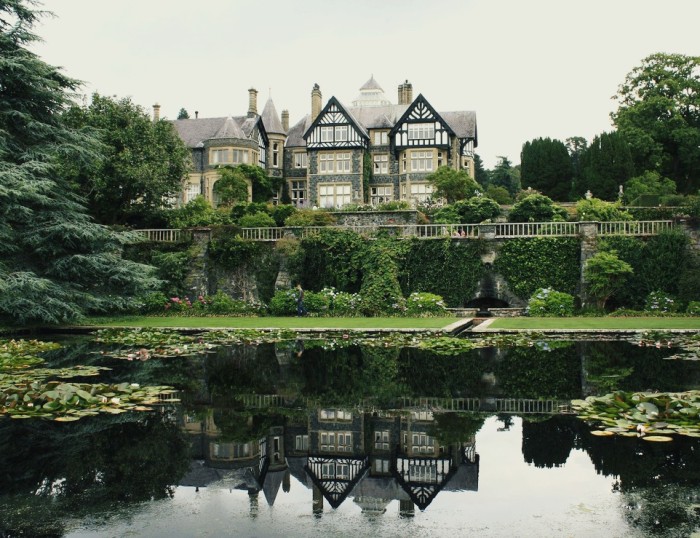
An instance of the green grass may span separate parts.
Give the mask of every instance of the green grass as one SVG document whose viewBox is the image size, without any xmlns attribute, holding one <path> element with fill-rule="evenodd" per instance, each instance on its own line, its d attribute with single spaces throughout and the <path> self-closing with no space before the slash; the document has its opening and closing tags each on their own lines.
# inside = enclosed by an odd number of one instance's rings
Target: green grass
<svg viewBox="0 0 700 538">
<path fill-rule="evenodd" d="M 558 318 L 518 317 L 516 318 L 498 318 L 488 327 L 494 329 L 529 329 L 533 330 L 544 329 L 579 329 L 596 330 L 635 329 L 639 330 L 654 329 L 662 330 L 667 329 L 695 329 L 700 330 L 700 317 L 580 317 Z"/>
<path fill-rule="evenodd" d="M 454 317 L 420 318 L 378 317 L 374 318 L 290 317 L 161 317 L 130 316 L 126 317 L 98 317 L 88 318 L 82 325 L 97 326 L 161 327 L 196 328 L 273 328 L 306 329 L 314 328 L 327 329 L 335 328 L 348 329 L 438 329 L 449 325 L 459 319 Z"/>
</svg>

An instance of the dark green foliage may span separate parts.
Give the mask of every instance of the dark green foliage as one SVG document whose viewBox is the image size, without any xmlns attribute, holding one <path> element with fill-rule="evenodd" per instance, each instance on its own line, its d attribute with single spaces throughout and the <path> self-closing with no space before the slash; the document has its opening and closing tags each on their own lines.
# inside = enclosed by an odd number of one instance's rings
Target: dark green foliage
<svg viewBox="0 0 700 538">
<path fill-rule="evenodd" d="M 521 183 L 520 172 L 518 168 L 514 168 L 508 158 L 504 156 L 500 156 L 497 164 L 493 170 L 489 173 L 489 186 L 502 187 L 506 189 L 513 198 L 520 189 Z"/>
<path fill-rule="evenodd" d="M 190 153 L 169 121 L 153 121 L 140 106 L 136 105 L 128 98 L 118 99 L 94 94 L 90 105 L 83 107 L 74 106 L 65 113 L 65 120 L 72 128 L 93 131 L 102 143 L 99 160 L 90 162 L 87 166 L 74 166 L 73 162 L 68 162 L 67 167 L 71 172 L 71 179 L 78 187 L 79 191 L 87 200 L 90 211 L 97 221 L 106 224 L 122 224 L 143 220 L 143 216 L 168 206 L 167 200 L 176 198 L 181 192 L 183 178 L 189 168 Z"/>
<path fill-rule="evenodd" d="M 489 173 L 484 167 L 483 162 L 481 158 L 478 154 L 474 154 L 475 181 L 480 185 L 485 187 L 490 184 Z"/>
<path fill-rule="evenodd" d="M 180 110 L 177 117 L 178 120 L 185 119 L 189 119 L 190 117 L 188 112 L 184 107 L 180 109 Z"/>
<path fill-rule="evenodd" d="M 239 219 L 238 223 L 240 227 L 244 228 L 253 227 L 275 227 L 276 223 L 274 219 L 266 212 L 259 212 L 257 213 L 245 215 Z"/>
<path fill-rule="evenodd" d="M 306 289 L 318 291 L 325 287 L 333 287 L 342 291 L 355 292 L 359 291 L 362 280 L 363 257 L 365 248 L 365 242 L 362 237 L 352 231 L 329 229 L 307 237 L 302 240 L 298 251 L 289 260 L 289 271 L 302 285 Z"/>
<path fill-rule="evenodd" d="M 545 138 L 539 138 L 530 142 L 526 142 L 523 146 L 521 154 L 521 182 L 523 186 L 535 189 L 555 200 L 562 201 L 568 201 L 572 185 L 573 170 L 570 157 L 566 147 L 563 142 L 555 139 Z"/>
<path fill-rule="evenodd" d="M 676 185 L 672 180 L 660 176 L 657 172 L 651 171 L 647 171 L 640 175 L 632 178 L 624 185 L 624 199 L 627 204 L 641 206 L 651 205 L 658 206 L 661 197 L 674 195 L 676 190 Z"/>
<path fill-rule="evenodd" d="M 246 202 L 248 199 L 248 184 L 246 176 L 239 167 L 225 166 L 217 170 L 219 177 L 214 184 L 213 191 L 219 201 L 218 205 L 226 207 L 238 202 Z"/>
<path fill-rule="evenodd" d="M 609 201 L 618 200 L 619 186 L 624 184 L 634 175 L 634 165 L 628 143 L 621 133 L 615 131 L 610 133 L 603 133 L 595 137 L 588 148 L 583 152 L 580 158 L 580 175 L 576 185 L 575 192 L 576 196 L 581 197 L 589 190 L 596 198 Z"/>
<path fill-rule="evenodd" d="M 619 202 L 608 202 L 595 198 L 583 199 L 577 202 L 576 207 L 576 214 L 579 221 L 598 221 L 603 222 L 624 221 L 633 220 L 628 211 L 624 210 Z"/>
<path fill-rule="evenodd" d="M 298 211 L 297 210 L 296 207 L 290 204 L 278 204 L 280 205 L 273 206 L 271 214 L 272 218 L 275 220 L 276 226 L 284 226 L 285 220 Z"/>
<path fill-rule="evenodd" d="M 128 247 L 124 253 L 124 257 L 133 261 L 155 267 L 157 276 L 161 281 L 159 289 L 169 297 L 186 295 L 187 291 L 184 287 L 184 280 L 190 269 L 191 257 L 189 250 L 190 242 L 172 243 L 163 243 L 143 242 Z"/>
<path fill-rule="evenodd" d="M 480 223 L 486 220 L 494 219 L 500 215 L 501 211 L 499 204 L 494 200 L 485 196 L 476 196 L 466 200 L 462 200 L 455 203 L 454 207 L 460 218 L 459 223 Z"/>
<path fill-rule="evenodd" d="M 458 171 L 448 166 L 441 166 L 434 172 L 426 177 L 426 180 L 432 184 L 434 188 L 434 193 L 436 197 L 444 198 L 450 203 L 474 196 L 476 192 L 481 192 L 482 188 L 472 179 L 466 171 L 462 170 Z"/>
<path fill-rule="evenodd" d="M 554 203 L 549 197 L 539 194 L 531 194 L 526 196 L 516 203 L 508 214 L 508 222 L 538 222 L 565 221 L 568 215 L 565 209 Z"/>
<path fill-rule="evenodd" d="M 700 186 L 700 119 L 698 115 L 700 104 L 700 57 L 677 54 L 656 53 L 644 58 L 640 66 L 636 67 L 628 74 L 618 90 L 617 97 L 620 107 L 611 116 L 617 128 L 629 141 L 637 172 L 654 171 L 675 181 L 678 191 L 682 193 L 695 193 Z"/>
<path fill-rule="evenodd" d="M 494 265 L 496 272 L 505 278 L 511 291 L 520 298 L 527 299 L 539 288 L 552 288 L 558 291 L 575 295 L 580 276 L 580 243 L 578 238 L 526 238 L 509 240 L 503 243 Z"/>
<path fill-rule="evenodd" d="M 680 293 L 681 280 L 685 289 L 693 289 L 692 259 L 687 236 L 680 229 L 668 232 L 664 232 L 647 240 L 620 236 L 607 238 L 600 242 L 599 249 L 607 251 L 616 251 L 619 258 L 632 266 L 635 278 L 629 279 L 625 287 L 614 294 L 617 305 L 641 309 L 647 296 L 654 291 L 662 291 L 672 295 L 684 298 Z"/>
<path fill-rule="evenodd" d="M 284 180 L 280 177 L 276 177 L 268 176 L 263 169 L 258 166 L 245 164 L 240 164 L 235 167 L 252 186 L 252 198 L 253 202 L 266 202 L 279 190 Z"/>
<path fill-rule="evenodd" d="M 284 225 L 293 227 L 306 226 L 329 226 L 335 223 L 335 219 L 331 213 L 323 210 L 299 210 L 291 215 L 284 221 Z"/>
<path fill-rule="evenodd" d="M 448 307 L 461 307 L 472 298 L 483 272 L 483 267 L 480 256 L 483 250 L 483 242 L 476 241 L 428 240 L 413 239 L 409 242 L 401 262 L 399 280 L 405 296 L 415 291 L 432 293 L 442 296 Z"/>
<path fill-rule="evenodd" d="M 31 31 L 39 14 L 33 10 L 33 2 L 17 1 L 0 3 L 0 316 L 6 323 L 57 323 L 73 321 L 87 312 L 108 312 L 128 307 L 131 299 L 157 285 L 151 268 L 123 260 L 120 255 L 124 244 L 137 240 L 133 236 L 118 234 L 91 221 L 81 199 L 73 191 L 71 180 L 76 169 L 90 169 L 100 162 L 102 146 L 93 136 L 64 124 L 61 112 L 71 105 L 70 98 L 78 89 L 78 83 L 42 61 L 27 49 L 38 39 Z"/>
<path fill-rule="evenodd" d="M 203 196 L 197 196 L 185 205 L 176 209 L 172 209 L 165 214 L 170 227 L 175 228 L 201 227 L 206 226 L 226 224 L 230 224 L 230 216 L 225 212 L 216 210 L 211 205 Z"/>
<path fill-rule="evenodd" d="M 362 313 L 367 316 L 377 316 L 387 314 L 402 314 L 405 309 L 405 302 L 398 278 L 398 266 L 396 262 L 396 245 L 394 241 L 388 240 L 376 240 L 368 245 L 364 252 L 362 282 L 360 292 Z"/>
<path fill-rule="evenodd" d="M 486 191 L 486 196 L 491 199 L 502 205 L 508 205 L 513 203 L 513 199 L 507 189 L 503 187 L 490 185 Z"/>
</svg>

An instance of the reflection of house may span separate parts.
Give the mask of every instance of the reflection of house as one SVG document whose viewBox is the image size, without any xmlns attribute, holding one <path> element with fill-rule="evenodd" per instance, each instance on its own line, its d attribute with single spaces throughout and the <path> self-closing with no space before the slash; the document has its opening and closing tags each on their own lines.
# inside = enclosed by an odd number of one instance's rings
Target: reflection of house
<svg viewBox="0 0 700 538">
<path fill-rule="evenodd" d="M 349 497 L 367 513 L 382 514 L 391 501 L 398 500 L 400 512 L 403 516 L 413 515 L 415 506 L 424 511 L 440 491 L 476 491 L 478 487 L 479 458 L 475 451 L 474 437 L 444 447 L 431 433 L 436 422 L 431 411 L 414 411 L 404 415 L 385 412 L 365 413 L 347 409 L 323 408 L 312 411 L 305 423 L 288 419 L 286 424 L 268 428 L 265 437 L 241 443 L 223 441 L 210 413 L 204 421 L 184 420 L 183 429 L 192 437 L 193 457 L 203 460 L 202 465 L 195 465 L 181 485 L 203 485 L 193 481 L 225 482 L 238 489 L 245 489 L 253 496 L 262 490 L 270 506 L 274 503 L 281 483 L 284 491 L 289 491 L 290 473 L 312 491 L 313 512 L 322 514 L 324 501 L 335 509 Z"/>
<path fill-rule="evenodd" d="M 311 93 L 311 112 L 290 128 L 288 111 L 282 111 L 281 121 L 270 98 L 259 116 L 257 109 L 257 90 L 249 89 L 248 115 L 235 117 L 181 119 L 173 122 L 177 132 L 192 152 L 193 167 L 186 181 L 182 198 L 185 203 L 200 194 L 215 203 L 213 187 L 218 178 L 217 167 L 229 165 L 250 164 L 264 168 L 267 174 L 285 179 L 288 194 L 294 204 L 300 206 L 338 207 L 353 203 L 368 203 L 375 205 L 394 200 L 424 202 L 430 199 L 432 188 L 425 177 L 441 166 L 467 171 L 474 178 L 474 149 L 477 145 L 476 114 L 471 111 L 438 112 L 422 94 L 413 99 L 413 86 L 407 81 L 398 86 L 398 104 L 392 103 L 372 76 L 360 89 L 360 93 L 350 107 L 331 97 L 323 107 L 321 89 L 315 84 Z"/>
</svg>

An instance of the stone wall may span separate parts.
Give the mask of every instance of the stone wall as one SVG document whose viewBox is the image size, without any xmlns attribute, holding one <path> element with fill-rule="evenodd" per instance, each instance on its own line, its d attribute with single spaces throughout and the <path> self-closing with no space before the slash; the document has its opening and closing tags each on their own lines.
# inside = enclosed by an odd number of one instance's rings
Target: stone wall
<svg viewBox="0 0 700 538">
<path fill-rule="evenodd" d="M 414 210 L 402 210 L 400 211 L 363 211 L 349 212 L 339 211 L 331 213 L 336 219 L 336 225 L 355 226 L 403 225 L 418 224 L 418 211 Z"/>
</svg>

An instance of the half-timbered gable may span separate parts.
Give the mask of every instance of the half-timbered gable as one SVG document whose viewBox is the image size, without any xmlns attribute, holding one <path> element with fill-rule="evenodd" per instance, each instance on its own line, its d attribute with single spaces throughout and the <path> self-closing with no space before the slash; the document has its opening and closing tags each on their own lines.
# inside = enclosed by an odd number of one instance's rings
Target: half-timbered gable
<svg viewBox="0 0 700 538">
<path fill-rule="evenodd" d="M 455 133 L 449 125 L 424 97 L 420 94 L 408 108 L 390 132 L 390 136 L 393 140 L 394 146 L 397 150 L 409 148 L 430 147 L 436 147 L 449 148 Z"/>
<path fill-rule="evenodd" d="M 367 457 L 358 458 L 323 456 L 309 456 L 305 469 L 310 478 L 333 508 L 338 508 L 365 474 L 369 467 Z"/>
<path fill-rule="evenodd" d="M 358 148 L 366 148 L 369 143 L 369 136 L 367 132 L 341 104 L 336 98 L 332 97 L 319 115 L 313 122 L 304 135 L 307 147 L 311 149 Z"/>
</svg>

